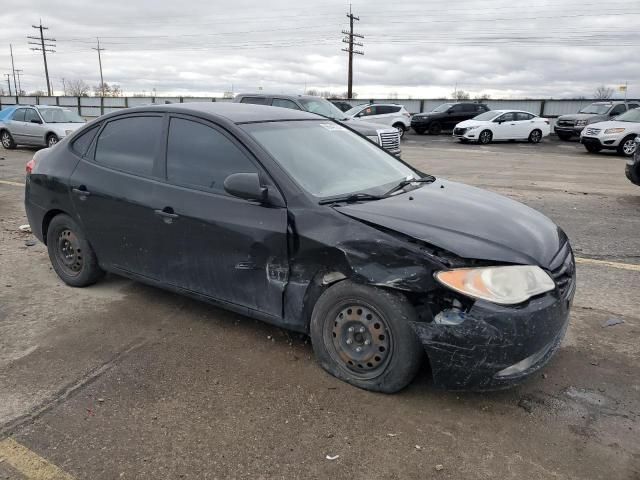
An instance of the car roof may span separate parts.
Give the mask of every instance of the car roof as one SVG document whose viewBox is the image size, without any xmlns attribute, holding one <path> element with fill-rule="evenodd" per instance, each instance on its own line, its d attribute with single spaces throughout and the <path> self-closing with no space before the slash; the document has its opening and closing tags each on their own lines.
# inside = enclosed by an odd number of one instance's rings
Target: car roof
<svg viewBox="0 0 640 480">
<path fill-rule="evenodd" d="M 328 100 L 323 97 L 315 96 L 300 94 L 292 94 L 270 93 L 238 93 L 235 98 L 244 97 L 257 97 L 261 98 L 274 97 L 286 99 L 316 99 Z"/>
<path fill-rule="evenodd" d="M 227 102 L 195 102 L 187 103 L 163 104 L 131 108 L 126 110 L 128 112 L 139 112 L 156 110 L 170 112 L 209 116 L 214 117 L 221 117 L 233 123 L 267 122 L 272 121 L 299 120 L 326 120 L 326 118 L 309 112 L 278 107 Z M 116 113 L 116 114 L 125 112 L 125 110 Z"/>
</svg>

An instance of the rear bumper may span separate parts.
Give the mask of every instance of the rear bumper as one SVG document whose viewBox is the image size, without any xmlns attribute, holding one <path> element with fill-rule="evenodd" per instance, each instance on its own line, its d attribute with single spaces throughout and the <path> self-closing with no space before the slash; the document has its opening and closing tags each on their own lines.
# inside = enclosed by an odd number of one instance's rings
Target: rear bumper
<svg viewBox="0 0 640 480">
<path fill-rule="evenodd" d="M 478 300 L 468 312 L 456 314 L 463 316 L 464 320 L 459 325 L 439 325 L 434 322 L 416 322 L 411 325 L 423 344 L 430 361 L 435 386 L 456 390 L 492 390 L 505 388 L 520 383 L 547 363 L 560 346 L 568 325 L 570 309 L 575 291 L 575 275 L 562 295 L 558 290 L 529 301 L 523 306 L 505 307 Z"/>
<path fill-rule="evenodd" d="M 43 208 L 32 202 L 29 198 L 29 184 L 30 180 L 28 176 L 27 177 L 25 191 L 25 210 L 30 227 L 33 234 L 37 239 L 44 243 L 45 243 L 44 235 L 42 229 L 44 217 L 46 213 L 46 209 Z"/>
</svg>

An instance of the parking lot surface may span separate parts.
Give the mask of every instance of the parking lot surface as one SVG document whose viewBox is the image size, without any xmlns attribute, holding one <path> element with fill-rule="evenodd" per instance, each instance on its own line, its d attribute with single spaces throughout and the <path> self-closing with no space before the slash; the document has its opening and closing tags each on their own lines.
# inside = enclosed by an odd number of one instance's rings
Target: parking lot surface
<svg viewBox="0 0 640 480">
<path fill-rule="evenodd" d="M 64 285 L 52 271 L 45 247 L 18 228 L 26 222 L 23 205 L 24 166 L 35 150 L 0 151 L 0 478 L 126 478 L 272 478 L 629 479 L 640 478 L 640 318 L 637 307 L 640 278 L 640 191 L 624 177 L 624 159 L 613 154 L 588 155 L 580 144 L 547 139 L 542 144 L 508 143 L 483 146 L 458 144 L 447 136 L 407 135 L 403 141 L 403 158 L 423 171 L 497 192 L 544 212 L 568 233 L 578 259 L 578 285 L 567 338 L 548 366 L 517 389 L 479 394 L 441 391 L 432 386 L 427 367 L 409 388 L 393 396 L 360 391 L 328 375 L 316 365 L 308 339 L 202 303 L 111 275 L 95 286 L 77 290 Z"/>
</svg>

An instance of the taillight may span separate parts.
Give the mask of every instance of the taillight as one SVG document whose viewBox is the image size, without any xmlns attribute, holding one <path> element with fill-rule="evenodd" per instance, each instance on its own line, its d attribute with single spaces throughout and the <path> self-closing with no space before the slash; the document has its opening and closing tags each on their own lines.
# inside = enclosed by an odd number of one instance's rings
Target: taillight
<svg viewBox="0 0 640 480">
<path fill-rule="evenodd" d="M 402 114 L 407 117 L 411 117 L 411 114 L 409 112 L 406 112 Z"/>
<path fill-rule="evenodd" d="M 31 174 L 36 165 L 36 163 L 35 158 L 32 158 L 26 165 L 26 171 L 27 175 Z"/>
</svg>

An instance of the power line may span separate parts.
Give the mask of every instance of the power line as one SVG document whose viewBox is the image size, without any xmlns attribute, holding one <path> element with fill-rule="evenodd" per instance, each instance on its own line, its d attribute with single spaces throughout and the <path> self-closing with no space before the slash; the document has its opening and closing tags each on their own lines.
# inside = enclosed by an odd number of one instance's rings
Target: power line
<svg viewBox="0 0 640 480">
<path fill-rule="evenodd" d="M 349 31 L 343 30 L 341 32 L 347 36 L 342 39 L 342 42 L 348 44 L 348 49 L 343 48 L 342 51 L 348 52 L 348 81 L 347 98 L 352 99 L 353 67 L 353 54 L 364 55 L 364 52 L 360 50 L 354 50 L 354 46 L 364 46 L 361 42 L 354 41 L 354 38 L 364 38 L 364 36 L 359 34 L 354 33 L 354 21 L 360 21 L 359 17 L 354 16 L 351 9 L 351 3 L 350 5 L 350 9 L 347 15 L 349 19 L 350 23 Z"/>
<path fill-rule="evenodd" d="M 48 27 L 44 27 L 40 21 L 40 26 L 32 25 L 32 28 L 38 29 L 40 34 L 39 38 L 34 36 L 27 36 L 28 39 L 36 40 L 40 40 L 40 43 L 34 42 L 28 42 L 29 44 L 34 45 L 41 45 L 38 47 L 30 47 L 31 50 L 37 51 L 41 51 L 43 55 L 45 72 L 46 77 L 48 97 L 52 95 L 52 90 L 50 82 L 46 54 L 47 52 L 52 53 L 56 51 L 51 49 L 55 47 L 55 44 L 45 44 L 45 41 L 50 42 L 55 42 L 56 40 L 52 38 L 45 38 L 43 32 L 44 30 L 48 30 Z"/>
<path fill-rule="evenodd" d="M 98 53 L 99 64 L 100 74 L 100 84 L 101 96 L 104 97 L 105 95 L 105 84 L 104 84 L 102 67 L 101 58 L 101 51 L 104 51 L 105 49 L 100 47 L 100 42 L 99 38 L 96 37 L 97 43 L 97 47 L 92 47 L 92 49 L 97 51 Z"/>
</svg>

